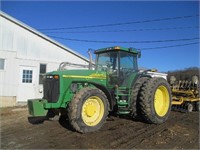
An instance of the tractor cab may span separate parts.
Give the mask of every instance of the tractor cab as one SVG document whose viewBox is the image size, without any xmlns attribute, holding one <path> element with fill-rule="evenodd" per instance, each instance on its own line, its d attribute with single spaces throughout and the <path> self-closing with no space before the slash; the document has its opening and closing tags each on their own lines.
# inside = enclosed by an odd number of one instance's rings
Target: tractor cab
<svg viewBox="0 0 200 150">
<path fill-rule="evenodd" d="M 131 48 L 125 48 L 117 46 L 113 47 L 112 47 L 100 49 L 95 51 L 96 57 L 96 68 L 94 68 L 98 71 L 106 71 L 108 76 L 108 84 L 111 85 L 117 85 L 122 86 L 129 77 L 129 76 L 138 71 L 137 57 L 140 55 L 140 52 L 135 49 Z"/>
</svg>

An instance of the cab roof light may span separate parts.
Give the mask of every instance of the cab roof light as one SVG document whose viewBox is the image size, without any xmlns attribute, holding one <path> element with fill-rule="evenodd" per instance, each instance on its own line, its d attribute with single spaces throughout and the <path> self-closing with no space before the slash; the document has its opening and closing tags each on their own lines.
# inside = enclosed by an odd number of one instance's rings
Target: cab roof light
<svg viewBox="0 0 200 150">
<path fill-rule="evenodd" d="M 120 47 L 119 46 L 115 46 L 114 49 L 116 50 L 120 50 Z"/>
</svg>

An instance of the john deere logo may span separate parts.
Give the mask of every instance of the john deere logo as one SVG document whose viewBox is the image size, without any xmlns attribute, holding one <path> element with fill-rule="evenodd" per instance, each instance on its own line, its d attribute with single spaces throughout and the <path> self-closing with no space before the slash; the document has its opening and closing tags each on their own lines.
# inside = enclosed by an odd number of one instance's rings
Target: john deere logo
<svg viewBox="0 0 200 150">
<path fill-rule="evenodd" d="M 78 78 L 91 79 L 106 79 L 106 75 L 104 74 L 92 73 L 94 74 L 92 74 L 88 76 L 84 76 L 70 75 L 63 75 L 64 78 Z"/>
<path fill-rule="evenodd" d="M 102 78 L 106 79 L 106 75 L 104 74 L 100 74 L 94 73 L 90 75 L 90 77 L 99 78 L 101 78 L 102 80 Z"/>
</svg>

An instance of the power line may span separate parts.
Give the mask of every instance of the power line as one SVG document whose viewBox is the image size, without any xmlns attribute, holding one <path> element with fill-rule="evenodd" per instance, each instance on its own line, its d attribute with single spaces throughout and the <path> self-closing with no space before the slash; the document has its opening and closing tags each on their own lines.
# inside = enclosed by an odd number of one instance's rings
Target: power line
<svg viewBox="0 0 200 150">
<path fill-rule="evenodd" d="M 92 31 L 52 31 L 54 32 L 50 31 L 46 31 L 45 33 L 103 33 L 110 32 L 108 33 L 113 32 L 135 32 L 140 31 L 138 32 L 147 31 L 155 31 L 170 30 L 175 30 L 190 29 L 199 28 L 199 26 L 196 26 L 192 27 L 180 27 L 164 28 L 152 28 L 142 29 L 138 29 L 122 30 L 106 30 L 98 31 L 100 30 L 96 31 L 98 30 L 94 31 L 96 30 Z"/>
<path fill-rule="evenodd" d="M 145 48 L 141 48 L 141 50 L 146 50 L 157 49 L 161 49 L 175 47 L 179 47 L 183 46 L 194 45 L 199 44 L 199 42 L 195 42 L 193 43 L 179 44 L 175 45 L 171 45 L 159 47 L 155 47 Z"/>
<path fill-rule="evenodd" d="M 179 44 L 175 45 L 171 45 L 158 47 L 154 47 L 144 48 L 137 49 L 139 50 L 143 50 L 141 51 L 146 50 L 151 50 L 162 49 L 175 47 L 179 47 L 186 46 L 199 44 L 199 42 L 195 42 L 193 43 Z M 91 50 L 94 51 L 96 50 Z"/>
<path fill-rule="evenodd" d="M 200 38 L 197 37 L 193 38 L 177 39 L 172 39 L 162 40 L 146 41 L 104 41 L 92 40 L 78 39 L 68 38 L 53 36 L 49 35 L 49 37 L 59 39 L 72 41 L 83 42 L 99 43 L 155 43 L 166 42 L 170 42 L 185 41 L 196 40 Z"/>
<path fill-rule="evenodd" d="M 198 14 L 196 15 L 181 16 L 173 17 L 162 18 L 154 19 L 147 20 L 135 21 L 128 22 L 116 23 L 105 24 L 95 25 L 89 25 L 81 26 L 71 27 L 55 28 L 49 28 L 37 29 L 41 31 L 54 30 L 61 30 L 74 29 L 89 28 L 103 27 L 112 26 L 126 25 L 130 24 L 145 23 L 153 22 L 164 21 L 170 20 L 183 19 L 195 17 L 196 17 L 200 16 Z"/>
</svg>

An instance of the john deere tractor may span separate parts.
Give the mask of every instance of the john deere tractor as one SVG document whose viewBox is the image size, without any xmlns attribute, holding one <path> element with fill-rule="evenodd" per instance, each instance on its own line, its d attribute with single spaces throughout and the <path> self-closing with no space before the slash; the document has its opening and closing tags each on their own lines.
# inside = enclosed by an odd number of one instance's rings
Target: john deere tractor
<svg viewBox="0 0 200 150">
<path fill-rule="evenodd" d="M 62 115 L 67 114 L 69 122 L 76 131 L 83 133 L 96 131 L 102 127 L 109 113 L 113 112 L 119 115 L 128 115 L 131 117 L 140 117 L 144 122 L 156 124 L 160 124 L 166 121 L 169 115 L 171 108 L 171 92 L 170 87 L 165 79 L 161 77 L 153 77 L 148 75 L 147 71 L 139 72 L 138 67 L 137 58 L 140 57 L 140 52 L 132 48 L 125 48 L 117 46 L 114 47 L 104 48 L 95 51 L 96 57 L 95 69 L 69 70 L 62 70 L 50 72 L 45 75 L 44 84 L 44 95 L 42 99 L 34 99 L 28 100 L 28 104 L 29 112 L 32 117 L 44 116 L 51 117 L 55 115 Z"/>
</svg>

